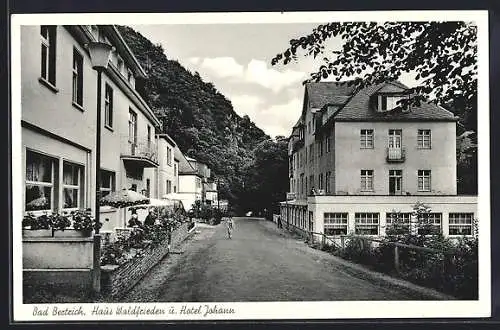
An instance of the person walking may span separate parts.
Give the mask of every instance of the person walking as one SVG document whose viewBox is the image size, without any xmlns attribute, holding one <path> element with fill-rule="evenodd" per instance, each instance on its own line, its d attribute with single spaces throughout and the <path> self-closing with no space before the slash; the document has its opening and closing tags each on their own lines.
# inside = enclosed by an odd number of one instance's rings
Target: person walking
<svg viewBox="0 0 500 330">
<path fill-rule="evenodd" d="M 227 231 L 227 238 L 230 239 L 232 238 L 232 232 L 234 227 L 234 223 L 232 217 L 229 217 L 229 218 L 226 223 Z"/>
</svg>

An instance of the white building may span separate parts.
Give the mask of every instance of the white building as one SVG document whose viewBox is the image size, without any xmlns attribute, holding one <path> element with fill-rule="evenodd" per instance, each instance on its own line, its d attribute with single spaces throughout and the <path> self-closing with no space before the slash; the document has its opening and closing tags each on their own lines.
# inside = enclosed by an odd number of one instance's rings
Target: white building
<svg viewBox="0 0 500 330">
<path fill-rule="evenodd" d="M 420 201 L 430 207 L 433 224 L 446 236 L 469 235 L 473 233 L 473 222 L 477 213 L 477 196 L 458 196 L 456 172 L 456 119 L 452 113 L 437 105 L 426 104 L 405 111 L 396 105 L 397 100 L 407 97 L 408 88 L 399 82 L 391 82 L 370 86 L 356 92 L 353 85 L 331 82 L 306 84 L 302 114 L 292 132 L 289 142 L 289 168 L 290 190 L 287 202 L 280 203 L 282 219 L 304 230 L 335 236 L 351 233 L 363 235 L 384 235 L 390 226 L 393 213 L 400 212 L 406 224 L 415 221 L 411 215 L 413 205 Z"/>
<path fill-rule="evenodd" d="M 22 158 L 24 177 L 24 212 L 67 211 L 89 207 L 95 212 L 95 145 L 96 141 L 97 73 L 92 68 L 88 51 L 85 45 L 92 41 L 103 41 L 111 44 L 115 49 L 111 56 L 109 66 L 102 74 L 101 181 L 101 196 L 118 189 L 132 188 L 151 197 L 156 179 L 153 174 L 146 173 L 144 169 L 158 167 L 155 133 L 161 124 L 135 89 L 136 79 L 146 79 L 146 74 L 114 26 L 36 26 L 21 26 L 22 138 Z M 109 230 L 122 225 L 121 214 L 111 207 L 101 207 L 101 219 L 105 220 L 103 230 Z"/>
</svg>

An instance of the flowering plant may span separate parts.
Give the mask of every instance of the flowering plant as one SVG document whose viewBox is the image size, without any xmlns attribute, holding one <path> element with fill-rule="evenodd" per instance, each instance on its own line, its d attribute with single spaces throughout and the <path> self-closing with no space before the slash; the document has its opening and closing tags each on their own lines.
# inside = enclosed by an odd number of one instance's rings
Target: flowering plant
<svg viewBox="0 0 500 330">
<path fill-rule="evenodd" d="M 67 227 L 71 226 L 71 222 L 68 218 L 65 211 L 63 214 L 59 214 L 55 212 L 53 214 L 49 216 L 50 220 L 50 224 L 53 230 L 59 230 L 64 231 Z"/>
<path fill-rule="evenodd" d="M 71 212 L 71 214 L 73 218 L 73 228 L 76 230 L 84 232 L 91 232 L 96 226 L 94 217 L 92 217 L 91 213 L 91 209 L 88 209 L 84 210 L 78 210 Z M 99 223 L 98 228 L 102 227 L 102 223 Z"/>
</svg>

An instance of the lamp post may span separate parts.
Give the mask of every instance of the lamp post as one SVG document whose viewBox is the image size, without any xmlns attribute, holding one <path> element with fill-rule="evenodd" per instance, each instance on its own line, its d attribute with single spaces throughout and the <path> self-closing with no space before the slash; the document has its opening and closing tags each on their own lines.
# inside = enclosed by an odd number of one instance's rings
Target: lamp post
<svg viewBox="0 0 500 330">
<path fill-rule="evenodd" d="M 100 226 L 100 214 L 99 210 L 100 200 L 100 167 L 101 145 L 101 98 L 102 72 L 107 68 L 113 47 L 109 44 L 101 42 L 91 42 L 86 46 L 89 52 L 92 68 L 97 71 L 97 109 L 96 132 L 95 168 L 95 187 L 96 191 L 95 196 L 95 227 L 93 257 L 93 288 L 95 292 L 100 292 L 100 280 L 101 276 L 100 269 L 101 240 L 99 232 Z"/>
</svg>

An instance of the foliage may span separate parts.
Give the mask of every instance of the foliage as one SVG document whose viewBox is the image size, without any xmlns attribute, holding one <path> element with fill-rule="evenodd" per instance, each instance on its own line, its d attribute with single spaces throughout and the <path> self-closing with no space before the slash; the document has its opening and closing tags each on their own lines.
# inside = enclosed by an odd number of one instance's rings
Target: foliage
<svg viewBox="0 0 500 330">
<path fill-rule="evenodd" d="M 216 225 L 220 223 L 223 215 L 223 211 L 218 209 L 215 207 L 204 203 L 200 200 L 196 200 L 192 206 L 192 218 L 202 219 L 206 222 L 211 224 Z"/>
<path fill-rule="evenodd" d="M 191 73 L 183 67 L 176 61 L 168 59 L 163 48 L 159 45 L 155 45 L 130 27 L 118 26 L 120 32 L 140 63 L 146 69 L 149 79 L 136 82 L 137 90 L 153 110 L 163 124 L 163 130 L 174 138 L 182 152 L 208 165 L 220 180 L 219 187 L 219 198 L 229 200 L 230 205 L 238 205 L 243 199 L 244 190 L 242 184 L 245 173 L 243 169 L 253 158 L 252 150 L 260 141 L 270 138 L 251 121 L 248 116 L 241 117 L 236 114 L 230 101 L 216 89 L 212 83 L 203 81 L 197 72 Z"/>
<path fill-rule="evenodd" d="M 90 209 L 84 209 L 86 210 L 81 209 L 81 210 L 72 211 L 71 213 L 73 220 L 73 228 L 78 231 L 85 232 L 90 232 L 95 229 L 96 226 L 95 219 L 92 215 Z M 99 230 L 102 226 L 102 223 L 98 223 Z"/>
<path fill-rule="evenodd" d="M 63 231 L 67 228 L 71 226 L 71 222 L 68 217 L 65 211 L 63 214 L 55 213 L 53 213 L 50 217 L 51 226 L 53 230 L 59 230 Z"/>
<path fill-rule="evenodd" d="M 378 271 L 400 277 L 420 285 L 434 288 L 448 294 L 464 299 L 477 299 L 478 291 L 478 242 L 477 237 L 461 237 L 457 239 L 445 238 L 441 235 L 435 235 L 429 236 L 405 234 L 398 236 L 398 241 L 394 240 L 395 236 L 382 238 L 382 242 L 376 246 L 372 243 L 352 235 L 346 237 L 346 244 L 344 248 L 333 252 L 345 259 L 366 265 Z M 401 247 L 399 249 L 399 270 L 394 269 L 394 242 L 410 245 L 426 247 L 436 250 L 438 252 L 431 252 Z"/>
<path fill-rule="evenodd" d="M 468 135 L 477 131 L 477 26 L 468 22 L 430 22 L 337 22 L 318 25 L 310 34 L 290 41 L 290 47 L 273 58 L 271 62 L 274 65 L 281 63 L 285 65 L 298 59 L 298 55 L 312 56 L 320 62 L 319 68 L 304 82 L 317 81 L 331 77 L 340 80 L 351 79 L 357 88 L 390 80 L 397 80 L 404 74 L 414 75 L 417 85 L 409 90 L 409 98 L 401 100 L 400 105 L 404 107 L 418 105 L 423 102 L 434 102 L 450 110 L 458 117 L 459 123 L 458 135 L 465 131 Z M 477 194 L 477 146 L 460 137 L 457 141 L 458 191 L 465 194 Z M 329 46 L 331 41 L 338 41 L 340 46 L 332 50 Z"/>
</svg>

